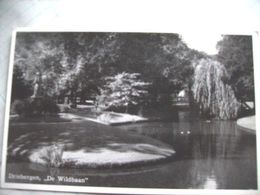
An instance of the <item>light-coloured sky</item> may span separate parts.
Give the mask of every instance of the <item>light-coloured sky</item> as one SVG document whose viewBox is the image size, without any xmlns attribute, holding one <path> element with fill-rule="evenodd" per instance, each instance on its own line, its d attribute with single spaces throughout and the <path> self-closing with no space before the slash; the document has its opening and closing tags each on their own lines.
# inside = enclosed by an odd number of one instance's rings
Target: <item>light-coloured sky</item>
<svg viewBox="0 0 260 195">
<path fill-rule="evenodd" d="M 78 29 L 94 31 L 150 32 L 176 32 L 174 33 L 185 32 L 182 37 L 190 47 L 211 54 L 216 54 L 216 43 L 222 38 L 215 32 L 235 31 L 245 29 L 249 30 L 256 27 L 256 24 L 259 24 L 260 12 L 260 0 L 218 0 L 214 1 L 204 0 L 166 0 L 162 2 L 154 0 L 143 0 L 142 3 L 138 0 L 133 0 L 123 1 L 118 0 L 102 1 L 98 0 L 90 2 L 91 1 L 80 0 L 72 4 L 70 0 L 58 0 L 53 2 L 52 6 L 49 6 L 48 1 L 44 1 L 43 5 L 50 8 L 44 10 L 44 14 L 39 14 L 36 20 L 32 20 L 31 26 L 35 26 L 39 28 L 48 27 L 54 28 Z M 72 15 L 72 10 L 77 10 Z M 39 4 L 34 5 L 39 7 Z"/>
<path fill-rule="evenodd" d="M 221 34 L 213 33 L 205 33 L 201 32 L 203 33 L 183 33 L 182 36 L 183 41 L 191 48 L 200 51 L 207 53 L 207 54 L 212 55 L 217 54 L 218 50 L 217 51 L 216 46 L 217 42 L 221 40 L 222 38 Z"/>
</svg>

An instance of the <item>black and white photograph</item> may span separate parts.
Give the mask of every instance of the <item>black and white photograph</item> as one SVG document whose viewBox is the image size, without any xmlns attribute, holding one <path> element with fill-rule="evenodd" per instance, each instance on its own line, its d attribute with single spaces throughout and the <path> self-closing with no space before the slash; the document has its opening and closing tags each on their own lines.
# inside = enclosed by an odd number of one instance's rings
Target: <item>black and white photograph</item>
<svg viewBox="0 0 260 195">
<path fill-rule="evenodd" d="M 83 188 L 87 192 L 89 187 L 97 187 L 145 189 L 186 189 L 257 190 L 257 172 L 254 67 L 253 42 L 253 34 L 219 34 L 214 37 L 215 47 L 204 51 L 198 50 L 191 46 L 197 39 L 192 34 L 144 32 L 99 32 L 17 31 L 13 37 L 14 48 L 10 66 L 9 90 L 6 117 L 2 172 L 2 185 L 15 188 L 22 185 L 24 189 L 33 189 L 33 185 L 44 189 L 50 186 L 59 186 L 59 191 L 69 186 Z"/>
</svg>

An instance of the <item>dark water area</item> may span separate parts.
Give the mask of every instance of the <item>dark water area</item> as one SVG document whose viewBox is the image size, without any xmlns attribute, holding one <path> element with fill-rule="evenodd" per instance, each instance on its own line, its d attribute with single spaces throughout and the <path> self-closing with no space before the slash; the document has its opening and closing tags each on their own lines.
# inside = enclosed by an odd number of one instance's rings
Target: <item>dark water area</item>
<svg viewBox="0 0 260 195">
<path fill-rule="evenodd" d="M 7 173 L 10 172 L 16 173 L 27 172 L 33 175 L 39 175 L 44 178 L 47 175 L 61 175 L 82 178 L 87 178 L 85 184 L 65 183 L 56 183 L 50 182 L 49 184 L 81 185 L 88 186 L 121 187 L 146 188 L 163 188 L 186 189 L 257 189 L 256 150 L 256 136 L 243 131 L 236 125 L 236 121 L 218 121 L 200 120 L 195 117 L 191 117 L 189 112 L 183 111 L 178 113 L 178 120 L 168 121 L 140 123 L 124 125 L 115 127 L 125 131 L 129 131 L 159 140 L 171 146 L 176 151 L 176 155 L 170 161 L 159 164 L 132 168 L 122 168 L 98 170 L 84 169 L 56 169 L 39 166 L 28 163 L 9 163 L 7 166 Z"/>
<path fill-rule="evenodd" d="M 236 121 L 200 120 L 196 117 L 191 117 L 189 112 L 184 111 L 179 113 L 179 122 L 155 122 L 139 124 L 135 124 L 118 127 L 124 130 L 136 132 L 140 134 L 154 138 L 170 145 L 175 149 L 176 153 L 175 157 L 170 163 L 163 165 L 151 174 L 144 177 L 140 182 L 145 186 L 146 177 L 150 179 L 154 177 L 158 179 L 157 183 L 152 185 L 159 188 L 160 184 L 166 188 L 195 188 L 240 189 L 257 189 L 256 150 L 256 136 L 243 131 L 237 126 Z"/>
</svg>

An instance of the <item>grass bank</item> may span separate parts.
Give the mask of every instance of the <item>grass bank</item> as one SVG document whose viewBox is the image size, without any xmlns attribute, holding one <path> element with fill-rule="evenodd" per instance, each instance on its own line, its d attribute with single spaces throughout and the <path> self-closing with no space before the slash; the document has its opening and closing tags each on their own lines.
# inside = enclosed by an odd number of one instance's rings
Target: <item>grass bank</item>
<svg viewBox="0 0 260 195">
<path fill-rule="evenodd" d="M 49 166 L 53 165 L 59 167 L 68 167 L 79 168 L 83 167 L 92 168 L 100 168 L 98 167 L 108 168 L 120 166 L 132 166 L 165 160 L 173 156 L 175 152 L 170 146 L 154 139 L 143 136 L 130 132 L 121 131 L 111 126 L 104 125 L 88 121 L 77 121 L 79 122 L 49 124 L 51 123 L 36 123 L 20 124 L 11 122 L 10 126 L 8 142 L 8 161 L 37 163 Z"/>
</svg>

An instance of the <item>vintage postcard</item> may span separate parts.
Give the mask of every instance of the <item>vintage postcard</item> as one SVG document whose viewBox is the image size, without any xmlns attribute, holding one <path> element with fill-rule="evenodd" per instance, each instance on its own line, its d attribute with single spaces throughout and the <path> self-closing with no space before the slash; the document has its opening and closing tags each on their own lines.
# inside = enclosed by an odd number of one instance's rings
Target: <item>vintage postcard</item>
<svg viewBox="0 0 260 195">
<path fill-rule="evenodd" d="M 181 194 L 204 193 L 208 192 L 219 193 L 218 190 L 257 192 L 257 136 L 254 67 L 256 67 L 255 52 L 255 39 L 259 39 L 257 35 L 241 33 L 233 34 L 224 33 L 199 39 L 193 34 L 172 33 L 124 32 L 42 31 L 20 30 L 14 33 L 13 38 L 10 65 L 6 111 L 3 159 L 2 168 L 2 187 L 9 188 L 43 190 L 102 193 L 163 194 L 177 193 Z"/>
</svg>

